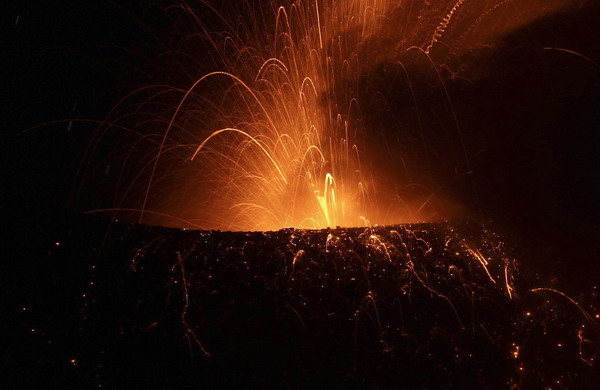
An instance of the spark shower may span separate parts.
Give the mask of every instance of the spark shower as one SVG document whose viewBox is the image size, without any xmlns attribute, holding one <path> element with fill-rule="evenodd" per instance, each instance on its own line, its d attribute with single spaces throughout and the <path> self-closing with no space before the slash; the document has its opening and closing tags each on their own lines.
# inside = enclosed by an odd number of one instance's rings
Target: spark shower
<svg viewBox="0 0 600 390">
<path fill-rule="evenodd" d="M 476 152 L 462 130 L 445 83 L 463 76 L 465 53 L 492 43 L 504 34 L 559 8 L 578 4 L 566 1 L 535 2 L 524 5 L 514 1 L 454 2 L 441 5 L 417 1 L 349 0 L 198 3 L 179 2 L 165 9 L 181 39 L 164 53 L 163 72 L 169 72 L 176 85 L 150 84 L 131 93 L 115 106 L 92 140 L 79 176 L 81 187 L 94 180 L 91 168 L 103 150 L 120 174 L 111 187 L 114 197 L 112 205 L 94 210 L 141 222 L 183 227 L 232 230 L 266 230 L 286 227 L 315 228 L 428 221 L 456 216 L 458 207 L 441 193 L 445 185 L 471 174 L 471 156 Z M 424 123 L 432 121 L 422 109 L 422 90 L 443 96 L 445 103 L 439 119 L 443 134 L 427 133 Z M 387 73 L 399 78 L 413 118 L 408 125 L 389 108 L 395 98 L 385 85 Z M 447 155 L 432 157 L 428 149 L 433 138 L 445 139 Z M 432 165 L 447 165 L 449 173 L 436 177 L 430 174 Z M 389 118 L 386 128 L 415 127 L 404 131 L 382 129 L 374 118 Z M 102 145 L 108 137 L 119 147 Z M 507 17 L 518 10 L 519 19 Z"/>
<path fill-rule="evenodd" d="M 173 109 L 161 117 L 165 124 L 154 140 L 158 147 L 141 169 L 140 183 L 145 189 L 140 209 L 140 222 L 155 209 L 157 201 L 165 202 L 161 183 L 166 171 L 184 169 L 182 181 L 192 198 L 171 209 L 172 198 L 166 202 L 166 213 L 181 216 L 199 227 L 254 230 L 274 229 L 291 226 L 298 227 L 357 226 L 389 219 L 389 215 L 377 216 L 376 178 L 361 145 L 366 135 L 361 123 L 360 100 L 352 81 L 361 70 L 361 53 L 368 38 L 382 33 L 391 5 L 383 2 L 315 2 L 302 1 L 287 4 L 241 3 L 241 13 L 230 7 L 222 9 L 205 4 L 197 10 L 182 5 L 184 16 L 194 19 L 202 40 L 208 40 L 212 48 L 209 61 L 216 70 L 203 74 L 186 90 L 165 92 L 183 94 Z M 213 34 L 202 18 L 210 13 L 219 20 L 217 32 Z"/>
</svg>

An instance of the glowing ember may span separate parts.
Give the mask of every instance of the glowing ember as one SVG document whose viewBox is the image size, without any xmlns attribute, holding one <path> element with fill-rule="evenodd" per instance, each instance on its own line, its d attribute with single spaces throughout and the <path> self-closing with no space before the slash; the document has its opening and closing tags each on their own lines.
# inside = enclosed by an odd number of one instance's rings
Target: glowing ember
<svg viewBox="0 0 600 390">
<path fill-rule="evenodd" d="M 548 285 L 547 274 L 525 274 L 514 259 L 513 247 L 485 226 L 460 221 L 385 227 L 316 230 L 286 229 L 274 232 L 188 231 L 105 221 L 79 216 L 51 220 L 51 237 L 44 236 L 44 245 L 51 248 L 58 237 L 62 250 L 47 254 L 34 270 L 27 273 L 43 281 L 52 270 L 60 278 L 24 295 L 38 297 L 24 306 L 15 306 L 32 349 L 32 358 L 41 372 L 56 372 L 107 387 L 124 377 L 137 379 L 133 383 L 183 383 L 210 388 L 234 379 L 263 387 L 289 381 L 299 388 L 318 387 L 324 378 L 336 388 L 375 384 L 382 388 L 433 388 L 456 381 L 466 388 L 546 388 L 559 381 L 567 388 L 592 388 L 585 385 L 598 382 L 598 300 L 587 285 L 572 297 Z M 11 350 L 18 356 L 27 353 L 22 343 Z M 61 296 L 68 296 L 75 303 L 66 309 Z M 68 286 L 69 294 L 56 289 L 56 285 Z M 50 340 L 57 347 L 39 348 Z M 104 246 L 100 254 L 95 250 L 98 244 Z"/>
</svg>

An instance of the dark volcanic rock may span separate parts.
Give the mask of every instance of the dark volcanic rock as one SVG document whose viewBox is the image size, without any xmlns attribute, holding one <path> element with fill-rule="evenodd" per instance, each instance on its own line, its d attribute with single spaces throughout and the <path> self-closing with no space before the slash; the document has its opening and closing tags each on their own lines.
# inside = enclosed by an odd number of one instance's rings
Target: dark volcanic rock
<svg viewBox="0 0 600 390">
<path fill-rule="evenodd" d="M 588 388 L 600 378 L 593 360 L 597 352 L 596 309 L 592 306 L 595 290 L 574 300 L 553 288 L 544 288 L 534 274 L 520 272 L 511 249 L 484 226 L 463 221 L 401 226 L 308 231 L 289 229 L 273 232 L 251 232 L 188 231 L 109 222 L 89 217 L 59 213 L 20 221 L 6 275 L 9 338 L 2 357 L 3 381 L 23 387 L 44 386 L 67 388 L 250 388 L 540 388 L 544 386 Z"/>
</svg>

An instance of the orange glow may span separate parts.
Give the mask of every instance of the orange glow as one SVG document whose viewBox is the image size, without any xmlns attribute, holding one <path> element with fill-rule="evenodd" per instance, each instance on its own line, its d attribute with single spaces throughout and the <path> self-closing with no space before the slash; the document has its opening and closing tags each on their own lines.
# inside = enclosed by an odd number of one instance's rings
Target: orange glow
<svg viewBox="0 0 600 390">
<path fill-rule="evenodd" d="M 361 142 L 365 137 L 361 123 L 359 100 L 341 80 L 362 69 L 357 57 L 357 50 L 368 37 L 378 35 L 393 4 L 385 1 L 343 1 L 325 4 L 311 1 L 297 1 L 287 7 L 274 7 L 272 31 L 230 31 L 222 33 L 224 50 L 217 55 L 226 56 L 225 71 L 215 71 L 198 78 L 181 99 L 164 134 L 159 155 L 153 162 L 153 172 L 142 209 L 149 208 L 148 198 L 157 185 L 157 169 L 170 137 L 182 123 L 194 123 L 186 126 L 185 131 L 201 134 L 214 127 L 195 149 L 188 160 L 199 165 L 203 178 L 196 191 L 203 194 L 197 207 L 206 210 L 193 222 L 204 227 L 231 230 L 268 230 L 286 227 L 318 228 L 406 222 L 410 219 L 406 210 L 383 210 L 377 199 L 377 179 L 362 151 Z M 199 120 L 198 113 L 212 109 L 222 113 L 211 121 Z M 258 15 L 247 15 L 249 25 L 260 22 Z M 358 31 L 358 37 L 340 38 L 350 32 Z M 345 89 L 337 97 L 335 91 L 341 86 Z M 207 90 L 211 91 L 209 100 L 204 98 Z M 232 21 L 225 19 L 224 24 L 229 26 Z"/>
<path fill-rule="evenodd" d="M 476 47 L 495 44 L 505 34 L 550 12 L 584 3 L 576 0 L 533 1 L 525 9 L 520 2 L 500 1 L 469 2 L 461 0 L 439 4 L 377 0 L 266 1 L 262 10 L 248 0 L 218 9 L 203 1 L 193 8 L 184 2 L 175 7 L 192 22 L 194 31 L 183 41 L 196 43 L 197 52 L 182 51 L 181 57 L 192 58 L 198 68 L 180 70 L 194 78 L 183 88 L 155 85 L 135 91 L 118 105 L 109 117 L 117 119 L 106 125 L 136 138 L 126 156 L 116 189 L 114 207 L 94 211 L 115 212 L 115 216 L 138 215 L 137 222 L 189 228 L 232 230 L 273 230 L 287 227 L 310 228 L 365 226 L 432 221 L 461 215 L 451 200 L 439 189 L 472 173 L 470 159 L 478 150 L 468 150 L 442 74 L 459 75 L 461 55 Z M 385 136 L 375 142 L 377 129 L 365 128 L 364 101 L 358 84 L 381 64 L 392 64 L 401 70 L 417 116 L 421 115 L 409 70 L 422 69 L 447 99 L 449 118 L 445 118 L 460 147 L 451 165 L 455 176 L 440 179 L 415 170 L 429 162 L 400 137 L 383 158 L 382 144 L 388 145 Z M 128 98 L 144 94 L 144 103 L 132 111 Z M 386 106 L 385 93 L 371 90 L 371 98 Z M 472 255 L 486 269 L 486 260 L 473 250 Z M 132 127 L 115 125 L 121 121 L 135 123 Z M 148 115 L 135 122 L 133 118 L 145 111 Z M 504 274 L 507 287 L 510 274 Z"/>
</svg>

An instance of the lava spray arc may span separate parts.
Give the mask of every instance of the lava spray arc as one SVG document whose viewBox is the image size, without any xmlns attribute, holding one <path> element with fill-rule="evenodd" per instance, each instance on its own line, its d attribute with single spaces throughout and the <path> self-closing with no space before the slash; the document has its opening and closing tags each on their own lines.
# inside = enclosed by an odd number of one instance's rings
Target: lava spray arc
<svg viewBox="0 0 600 390">
<path fill-rule="evenodd" d="M 166 65 L 182 79 L 193 80 L 180 87 L 153 85 L 134 91 L 112 111 L 105 127 L 98 130 L 94 143 L 100 143 L 107 128 L 124 129 L 135 140 L 120 152 L 120 173 L 112 206 L 103 209 L 137 216 L 138 222 L 208 229 L 241 230 L 266 230 L 286 227 L 313 228 L 416 222 L 451 217 L 447 202 L 437 191 L 449 180 L 471 173 L 470 156 L 474 154 L 465 141 L 444 84 L 445 79 L 457 76 L 462 54 L 478 43 L 489 43 L 502 34 L 571 1 L 534 2 L 524 9 L 510 1 L 487 1 L 476 4 L 463 0 L 435 5 L 420 1 L 344 0 L 246 1 L 219 4 L 202 1 L 192 5 L 182 1 L 165 11 L 172 14 L 176 29 L 189 32 L 175 50 L 170 50 L 166 57 L 179 59 Z M 365 78 L 388 66 L 404 80 L 405 93 L 417 111 L 417 125 L 423 121 L 419 116 L 418 75 L 410 74 L 413 69 L 434 75 L 427 78 L 447 100 L 448 113 L 445 126 L 452 129 L 454 178 L 426 182 L 417 178 L 429 163 L 427 141 L 419 128 L 412 131 L 410 141 L 396 135 L 395 146 L 386 151 L 388 157 L 380 158 L 387 141 L 373 124 L 365 126 L 365 113 L 372 117 L 387 109 L 387 94 Z M 519 8 L 520 18 L 495 17 Z M 91 146 L 89 156 L 93 156 L 96 146 Z"/>
<path fill-rule="evenodd" d="M 274 17 L 274 23 L 262 19 L 250 2 L 243 3 L 250 21 L 243 20 L 241 28 L 232 24 L 236 21 L 221 17 L 227 31 L 214 41 L 215 51 L 223 60 L 226 70 L 210 72 L 199 79 L 187 90 L 171 119 L 161 145 L 161 151 L 178 120 L 199 109 L 219 111 L 217 129 L 205 138 L 189 158 L 209 173 L 212 188 L 204 189 L 209 195 L 210 210 L 219 209 L 217 226 L 229 229 L 270 229 L 290 226 L 309 228 L 368 224 L 377 203 L 373 196 L 374 178 L 361 153 L 360 145 L 361 131 L 359 98 L 354 95 L 352 85 L 340 86 L 357 65 L 356 50 L 365 37 L 376 32 L 389 6 L 382 2 L 372 4 L 348 2 L 321 4 L 317 1 L 299 1 L 286 5 L 270 4 L 269 16 Z M 353 42 L 339 38 L 339 31 L 361 30 Z M 202 88 L 209 88 L 222 96 L 203 97 Z M 149 197 L 155 178 L 151 177 L 144 197 Z M 197 123 L 194 127 L 215 128 L 214 124 Z M 153 163 L 153 173 L 160 162 L 160 155 Z M 272 26 L 273 31 L 265 32 L 262 26 Z"/>
</svg>

